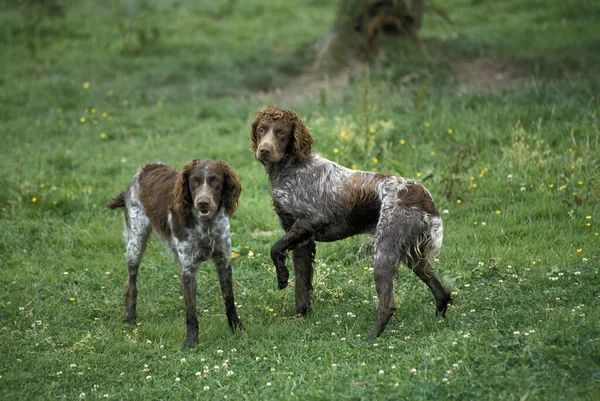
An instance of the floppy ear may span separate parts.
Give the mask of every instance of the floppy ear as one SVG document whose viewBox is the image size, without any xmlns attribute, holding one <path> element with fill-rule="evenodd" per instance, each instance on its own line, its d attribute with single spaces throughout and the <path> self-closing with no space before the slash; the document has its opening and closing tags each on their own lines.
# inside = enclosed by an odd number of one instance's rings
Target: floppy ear
<svg viewBox="0 0 600 401">
<path fill-rule="evenodd" d="M 309 130 L 306 126 L 301 118 L 298 114 L 294 112 L 288 111 L 291 115 L 290 121 L 294 123 L 294 152 L 297 158 L 302 162 L 307 160 L 312 150 L 312 146 L 314 139 Z"/>
<path fill-rule="evenodd" d="M 234 213 L 238 206 L 238 201 L 242 190 L 241 183 L 238 176 L 235 172 L 229 165 L 229 164 L 223 161 L 220 161 L 219 164 L 224 168 L 226 180 L 225 181 L 225 188 L 223 196 L 223 200 L 226 214 L 230 218 Z"/>
<path fill-rule="evenodd" d="M 175 183 L 174 189 L 175 201 L 175 211 L 178 217 L 183 220 L 188 220 L 191 216 L 193 202 L 191 192 L 190 194 L 188 181 L 191 168 L 198 160 L 194 159 L 193 161 L 185 165 Z"/>
<path fill-rule="evenodd" d="M 251 126 L 251 130 L 249 132 L 249 136 L 251 140 L 251 149 L 254 155 L 256 155 L 256 153 L 258 145 L 258 141 L 257 134 L 256 130 L 259 122 L 262 118 L 264 114 L 262 110 L 258 112 L 257 112 L 255 116 L 255 120 L 253 122 Z"/>
</svg>

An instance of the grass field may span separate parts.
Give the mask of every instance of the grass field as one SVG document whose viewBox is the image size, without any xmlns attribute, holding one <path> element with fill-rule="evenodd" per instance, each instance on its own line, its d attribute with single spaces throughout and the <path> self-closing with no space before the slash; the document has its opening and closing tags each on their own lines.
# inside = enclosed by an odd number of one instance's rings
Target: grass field
<svg viewBox="0 0 600 401">
<path fill-rule="evenodd" d="M 332 26 L 336 2 L 275 0 L 235 2 L 150 1 L 108 2 L 79 1 L 65 7 L 65 14 L 31 22 L 39 11 L 0 4 L 0 133 L 2 141 L 0 200 L 0 399 L 149 399 L 448 400 L 594 400 L 600 388 L 600 6 L 593 1 L 451 0 L 442 5 L 455 23 L 451 26 L 429 10 L 420 34 L 428 49 L 429 59 L 412 44 L 392 37 L 380 41 L 383 51 L 368 68 L 352 68 L 348 80 L 306 78 L 303 72 L 313 59 L 313 45 Z M 294 318 L 293 287 L 279 292 L 268 250 L 282 232 L 270 202 L 268 182 L 261 165 L 253 159 L 247 134 L 255 111 L 272 102 L 299 111 L 313 132 L 317 152 L 348 167 L 411 176 L 429 187 L 444 217 L 445 239 L 435 270 L 456 295 L 445 320 L 435 316 L 432 296 L 415 275 L 401 266 L 395 288 L 398 310 L 381 338 L 369 343 L 366 338 L 374 324 L 377 304 L 369 252 L 362 237 L 317 246 L 312 314 L 302 320 Z M 174 260 L 155 237 L 140 267 L 138 326 L 124 325 L 123 284 L 126 277 L 121 213 L 105 209 L 102 205 L 125 187 L 139 166 L 158 159 L 179 169 L 193 158 L 226 159 L 238 173 L 244 185 L 239 209 L 232 219 L 234 289 L 244 332 L 229 332 L 214 268 L 207 263 L 199 272 L 200 345 L 192 350 L 183 349 L 185 317 Z"/>
</svg>

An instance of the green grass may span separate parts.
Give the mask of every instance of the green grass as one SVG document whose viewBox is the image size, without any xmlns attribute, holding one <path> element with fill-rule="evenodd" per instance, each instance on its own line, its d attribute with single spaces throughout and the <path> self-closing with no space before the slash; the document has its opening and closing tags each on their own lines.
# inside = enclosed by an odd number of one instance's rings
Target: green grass
<svg viewBox="0 0 600 401">
<path fill-rule="evenodd" d="M 415 177 L 429 188 L 443 214 L 446 238 L 435 269 L 456 295 L 446 320 L 435 316 L 432 295 L 411 272 L 401 266 L 395 288 L 398 310 L 381 338 L 371 343 L 365 339 L 375 322 L 376 304 L 370 258 L 362 237 L 318 246 L 312 314 L 303 319 L 293 319 L 293 289 L 277 291 L 274 269 L 267 252 L 281 232 L 270 203 L 268 183 L 262 167 L 252 158 L 247 133 L 254 114 L 271 96 L 258 93 L 280 87 L 312 61 L 312 44 L 325 34 L 334 19 L 335 5 L 315 1 L 279 2 L 213 2 L 129 2 L 119 15 L 118 4 L 83 1 L 67 7 L 65 16 L 46 19 L 39 28 L 35 61 L 28 52 L 22 12 L 2 5 L 0 39 L 0 133 L 2 141 L 0 200 L 0 356 L 0 398 L 8 400 L 77 398 L 144 399 L 411 399 L 592 400 L 600 387 L 600 120 L 600 43 L 597 33 L 600 8 L 592 2 L 551 2 L 454 0 L 443 5 L 455 23 L 451 26 L 429 11 L 421 35 L 432 57 L 429 61 L 411 44 L 389 38 L 382 41 L 386 50 L 368 70 L 356 73 L 343 90 L 324 86 L 317 100 L 282 100 L 278 105 L 298 110 L 314 133 L 318 153 L 348 166 Z M 179 168 L 193 158 L 226 159 L 239 174 L 243 185 L 239 211 L 232 217 L 234 288 L 245 332 L 229 333 L 214 267 L 207 263 L 199 272 L 200 346 L 184 350 L 185 320 L 174 259 L 154 238 L 141 265 L 137 327 L 124 325 L 123 284 L 126 274 L 121 215 L 102 206 L 123 188 L 140 165 L 157 159 Z M 509 87 L 486 92 L 456 77 L 451 65 L 480 59 L 509 67 L 516 77 Z M 154 28 L 161 32 L 157 41 L 141 46 L 134 34 Z"/>
</svg>

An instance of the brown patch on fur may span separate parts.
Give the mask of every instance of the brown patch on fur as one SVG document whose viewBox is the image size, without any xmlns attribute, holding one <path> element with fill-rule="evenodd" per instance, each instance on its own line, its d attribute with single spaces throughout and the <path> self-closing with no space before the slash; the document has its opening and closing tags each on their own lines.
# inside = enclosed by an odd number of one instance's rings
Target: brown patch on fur
<svg viewBox="0 0 600 401">
<path fill-rule="evenodd" d="M 406 182 L 406 189 L 402 189 L 399 193 L 399 203 L 408 207 L 415 207 L 433 216 L 439 216 L 438 210 L 430 194 L 423 185 L 413 182 Z"/>
<path fill-rule="evenodd" d="M 306 161 L 311 153 L 314 140 L 309 130 L 300 116 L 296 113 L 287 109 L 280 109 L 276 106 L 271 107 L 266 107 L 256 113 L 254 122 L 252 123 L 252 127 L 249 134 L 252 144 L 252 152 L 256 155 L 258 144 L 258 139 L 256 130 L 260 122 L 264 121 L 266 122 L 271 121 L 282 120 L 293 126 L 294 146 L 294 153 L 298 160 L 302 162 Z"/>
<path fill-rule="evenodd" d="M 360 204 L 370 203 L 378 200 L 378 195 L 375 190 L 375 185 L 390 176 L 386 174 L 371 174 L 363 172 L 357 172 L 352 176 L 352 180 L 348 192 L 348 204 L 353 207 Z"/>
<path fill-rule="evenodd" d="M 173 188 L 178 179 L 178 172 L 169 166 L 161 164 L 150 164 L 143 167 L 139 180 L 140 191 L 139 196 L 146 213 L 156 227 L 155 229 L 163 236 L 170 236 L 170 230 L 168 221 L 169 207 L 173 204 L 175 197 L 173 192 Z M 191 209 L 189 212 L 191 218 Z"/>
</svg>

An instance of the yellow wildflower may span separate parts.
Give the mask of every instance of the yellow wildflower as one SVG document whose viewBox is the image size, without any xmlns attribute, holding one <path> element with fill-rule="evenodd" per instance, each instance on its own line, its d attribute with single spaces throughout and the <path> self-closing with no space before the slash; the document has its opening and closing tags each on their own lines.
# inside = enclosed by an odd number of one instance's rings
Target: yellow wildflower
<svg viewBox="0 0 600 401">
<path fill-rule="evenodd" d="M 448 134 L 452 134 L 453 132 L 453 130 L 449 128 L 447 131 Z"/>
<path fill-rule="evenodd" d="M 501 213 L 500 210 L 496 210 L 495 213 L 497 215 L 499 215 Z"/>
<path fill-rule="evenodd" d="M 373 157 L 372 160 L 373 163 L 378 163 L 378 159 L 375 157 Z"/>
<path fill-rule="evenodd" d="M 240 257 L 240 254 L 234 251 L 231 251 L 230 256 L 231 259 L 234 259 Z"/>
<path fill-rule="evenodd" d="M 581 253 L 582 251 L 582 249 L 580 248 L 576 250 L 577 253 Z"/>
<path fill-rule="evenodd" d="M 40 186 L 40 188 L 43 188 L 41 189 L 45 188 L 45 184 L 43 183 L 41 183 Z"/>
<path fill-rule="evenodd" d="M 425 122 L 424 125 L 427 129 L 428 128 L 430 127 L 430 123 L 429 122 Z"/>
<path fill-rule="evenodd" d="M 74 297 L 70 297 L 69 300 L 69 301 L 74 302 L 75 300 L 75 298 Z"/>
<path fill-rule="evenodd" d="M 81 123 L 85 123 L 86 122 L 86 118 L 85 117 L 81 117 L 80 120 Z"/>
<path fill-rule="evenodd" d="M 369 133 L 374 134 L 375 133 L 375 129 L 374 128 L 370 128 L 369 131 Z"/>
<path fill-rule="evenodd" d="M 102 118 L 105 118 L 109 115 L 105 112 L 102 113 Z"/>
<path fill-rule="evenodd" d="M 400 142 L 401 145 L 405 145 L 406 141 L 403 139 L 401 139 Z"/>
<path fill-rule="evenodd" d="M 86 89 L 88 89 L 90 87 L 90 83 L 88 82 L 84 82 L 83 84 L 83 88 Z"/>
<path fill-rule="evenodd" d="M 124 104 L 122 105 L 128 105 L 129 103 L 130 102 L 126 99 L 124 99 L 122 103 Z"/>
<path fill-rule="evenodd" d="M 35 197 L 34 197 L 30 200 L 34 203 L 37 202 L 37 198 Z"/>
<path fill-rule="evenodd" d="M 339 153 L 339 149 L 338 148 L 334 148 L 333 151 L 334 155 L 335 154 Z"/>
<path fill-rule="evenodd" d="M 581 186 L 582 184 L 583 186 L 583 181 L 578 181 L 577 184 Z"/>
<path fill-rule="evenodd" d="M 462 203 L 461 199 L 457 199 L 456 203 L 457 201 L 457 204 L 461 204 Z"/>
<path fill-rule="evenodd" d="M 591 217 L 593 216 L 589 215 L 585 217 L 586 220 L 590 220 L 593 218 Z"/>
</svg>

